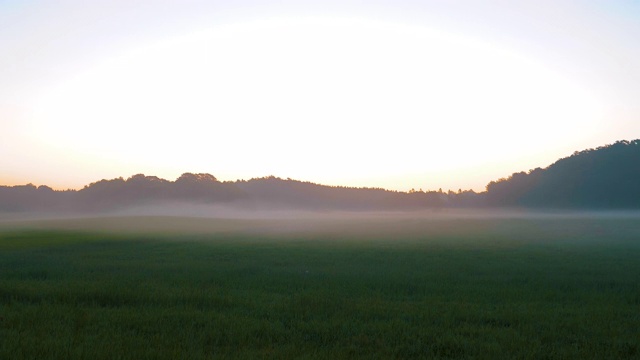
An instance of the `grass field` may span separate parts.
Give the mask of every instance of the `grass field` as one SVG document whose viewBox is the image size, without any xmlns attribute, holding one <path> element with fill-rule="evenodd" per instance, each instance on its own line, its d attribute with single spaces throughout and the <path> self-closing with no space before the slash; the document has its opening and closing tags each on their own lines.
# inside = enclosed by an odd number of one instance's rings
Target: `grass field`
<svg viewBox="0 0 640 360">
<path fill-rule="evenodd" d="M 609 359 L 640 358 L 640 218 L 590 216 L 558 218 L 411 218 L 393 217 L 310 220 L 227 220 L 149 218 L 73 220 L 43 222 L 0 227 L 0 359 L 105 359 L 340 358 Z"/>
</svg>

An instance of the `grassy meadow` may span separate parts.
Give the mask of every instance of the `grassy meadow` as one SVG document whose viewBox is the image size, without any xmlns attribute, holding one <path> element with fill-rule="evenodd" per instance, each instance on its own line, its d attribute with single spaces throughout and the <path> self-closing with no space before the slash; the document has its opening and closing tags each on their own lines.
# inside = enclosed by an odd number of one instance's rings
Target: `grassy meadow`
<svg viewBox="0 0 640 360">
<path fill-rule="evenodd" d="M 640 217 L 592 216 L 564 217 L 460 218 L 383 216 L 350 218 L 245 220 L 160 218 L 142 217 L 47 221 L 4 224 L 0 227 L 0 359 L 163 359 L 290 358 L 331 359 L 337 358 L 520 359 L 640 359 Z"/>
</svg>

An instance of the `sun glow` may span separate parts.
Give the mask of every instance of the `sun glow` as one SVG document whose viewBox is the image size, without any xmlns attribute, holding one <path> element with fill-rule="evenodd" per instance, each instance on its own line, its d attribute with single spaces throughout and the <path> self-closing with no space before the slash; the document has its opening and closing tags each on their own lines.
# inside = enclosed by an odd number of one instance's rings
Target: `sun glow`
<svg viewBox="0 0 640 360">
<path fill-rule="evenodd" d="M 272 174 L 324 183 L 395 187 L 391 182 L 410 176 L 418 187 L 430 187 L 426 176 L 449 172 L 464 180 L 447 183 L 477 185 L 465 177 L 494 174 L 485 167 L 496 162 L 516 163 L 508 149 L 518 149 L 520 153 L 539 154 L 546 141 L 555 142 L 580 128 L 583 134 L 600 130 L 598 102 L 577 86 L 537 62 L 489 43 L 440 32 L 429 28 L 357 19 L 306 18 L 302 19 L 274 19 L 221 26 L 161 41 L 108 59 L 44 93 L 31 117 L 31 133 L 79 164 L 90 164 L 100 157 L 104 164 L 126 164 L 129 168 L 171 178 L 182 171 L 208 171 L 222 178 L 245 178 Z"/>
</svg>

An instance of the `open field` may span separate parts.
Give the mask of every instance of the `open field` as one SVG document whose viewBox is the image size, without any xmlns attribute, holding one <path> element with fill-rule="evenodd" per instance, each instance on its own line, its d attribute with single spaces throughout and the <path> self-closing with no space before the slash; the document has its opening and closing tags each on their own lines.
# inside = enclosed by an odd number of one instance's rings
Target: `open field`
<svg viewBox="0 0 640 360">
<path fill-rule="evenodd" d="M 206 219 L 159 217 L 104 218 L 13 222 L 0 223 L 0 359 L 45 359 L 364 358 L 437 358 L 618 359 L 640 357 L 640 216 L 591 216 L 533 217 L 359 216 L 286 219 Z"/>
</svg>

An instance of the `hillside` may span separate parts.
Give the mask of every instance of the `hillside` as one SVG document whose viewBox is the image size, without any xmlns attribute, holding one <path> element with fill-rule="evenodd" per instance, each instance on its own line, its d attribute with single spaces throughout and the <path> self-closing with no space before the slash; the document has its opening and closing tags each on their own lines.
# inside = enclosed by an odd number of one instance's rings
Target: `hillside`
<svg viewBox="0 0 640 360">
<path fill-rule="evenodd" d="M 577 152 L 570 156 L 559 160 L 544 169 L 538 168 L 526 172 L 514 173 L 508 178 L 490 182 L 487 186 L 487 199 L 490 205 L 499 206 L 518 206 L 544 208 L 572 208 L 619 209 L 640 208 L 640 139 L 631 141 L 619 141 L 614 144 Z"/>
</svg>

